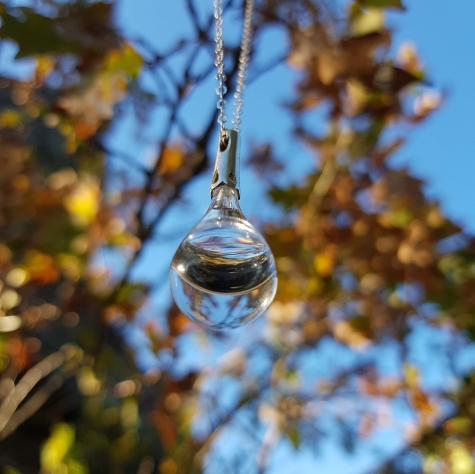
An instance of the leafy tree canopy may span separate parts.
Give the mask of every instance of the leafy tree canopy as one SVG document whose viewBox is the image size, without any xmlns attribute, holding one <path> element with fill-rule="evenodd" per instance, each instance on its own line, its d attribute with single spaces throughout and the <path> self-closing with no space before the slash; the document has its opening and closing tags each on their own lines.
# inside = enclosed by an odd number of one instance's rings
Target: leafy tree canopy
<svg viewBox="0 0 475 474">
<path fill-rule="evenodd" d="M 279 293 L 265 317 L 240 333 L 239 342 L 229 334 L 207 333 L 191 324 L 170 301 L 169 310 L 144 319 L 144 308 L 153 308 L 157 289 L 137 276 L 137 268 L 143 261 L 166 214 L 174 212 L 188 184 L 209 168 L 216 133 L 215 112 L 192 134 L 179 115 L 199 84 L 214 76 L 213 17 L 206 17 L 201 2 L 185 1 L 193 32 L 169 50 L 155 50 L 145 38 L 124 38 L 114 23 L 115 2 L 40 0 L 21 8 L 0 1 L 0 47 L 15 48 L 17 60 L 30 61 L 31 76 L 21 79 L 4 72 L 0 80 L 0 463 L 5 473 L 253 473 L 276 472 L 280 452 L 311 452 L 316 461 L 329 438 L 349 456 L 378 445 L 378 439 L 399 440 L 403 450 L 385 449 L 367 473 L 474 473 L 474 383 L 470 365 L 463 362 L 475 336 L 475 241 L 441 212 L 439 204 L 423 195 L 423 183 L 406 169 L 392 168 L 387 161 L 403 146 L 409 131 L 422 124 L 441 105 L 441 96 L 426 85 L 426 73 L 413 46 L 406 44 L 393 56 L 386 15 L 406 9 L 400 0 L 354 0 L 339 8 L 325 1 L 287 0 L 257 2 L 255 38 L 277 25 L 288 38 L 277 63 L 251 62 L 250 76 L 257 77 L 279 63 L 298 71 L 299 80 L 283 107 L 295 126 L 291 137 L 315 156 L 314 169 L 297 184 L 273 179 L 293 165 L 277 157 L 272 143 L 256 146 L 245 160 L 265 182 L 279 218 L 261 225 L 278 261 Z M 142 125 L 160 110 L 169 114 L 154 157 L 131 156 L 108 146 L 115 124 L 132 113 Z M 189 357 L 184 344 L 201 353 L 218 346 L 229 352 L 206 370 L 178 370 Z M 143 348 L 127 335 L 138 332 L 147 349 L 156 355 L 156 366 L 144 370 L 138 362 Z M 229 85 L 235 84 L 238 67 L 238 46 L 226 49 Z M 325 115 L 324 131 L 306 118 L 317 109 Z M 242 16 L 242 1 L 228 0 L 224 6 Z M 184 65 L 176 70 L 169 63 L 178 56 Z"/>
</svg>

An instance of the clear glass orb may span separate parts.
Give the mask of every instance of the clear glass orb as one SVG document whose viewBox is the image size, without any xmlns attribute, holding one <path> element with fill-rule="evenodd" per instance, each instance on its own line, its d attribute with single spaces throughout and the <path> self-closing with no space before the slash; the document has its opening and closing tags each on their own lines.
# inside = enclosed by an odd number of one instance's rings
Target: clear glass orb
<svg viewBox="0 0 475 474">
<path fill-rule="evenodd" d="M 275 261 L 269 246 L 261 235 L 244 217 L 238 204 L 237 191 L 223 184 L 214 191 L 214 197 L 206 214 L 184 239 L 173 258 L 170 271 L 170 281 L 172 294 L 181 311 L 196 323 L 211 329 L 223 329 L 239 327 L 255 319 L 266 310 L 274 298 L 277 287 L 277 279 Z"/>
</svg>

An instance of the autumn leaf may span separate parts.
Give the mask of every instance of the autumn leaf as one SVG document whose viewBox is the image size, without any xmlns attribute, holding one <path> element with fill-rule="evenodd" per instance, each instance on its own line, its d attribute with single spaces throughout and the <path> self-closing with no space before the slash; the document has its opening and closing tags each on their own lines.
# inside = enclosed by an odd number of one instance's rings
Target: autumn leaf
<svg viewBox="0 0 475 474">
<path fill-rule="evenodd" d="M 100 192 L 97 181 L 91 176 L 85 175 L 74 188 L 71 193 L 66 196 L 64 200 L 64 206 L 69 213 L 70 213 L 74 223 L 80 226 L 84 226 L 90 224 L 95 217 L 98 209 Z"/>
<path fill-rule="evenodd" d="M 351 321 L 338 321 L 333 328 L 333 332 L 336 339 L 341 342 L 350 346 L 352 346 L 358 349 L 363 349 L 369 344 L 371 339 L 365 333 L 360 331 Z"/>
<path fill-rule="evenodd" d="M 58 268 L 52 256 L 40 252 L 35 250 L 29 250 L 26 254 L 23 263 L 27 272 L 28 272 L 30 283 L 38 285 L 45 285 L 53 283 L 57 281 L 59 277 L 59 273 Z"/>
<path fill-rule="evenodd" d="M 185 156 L 184 152 L 180 146 L 171 146 L 166 148 L 162 154 L 160 164 L 158 170 L 160 174 L 172 173 L 176 171 L 182 164 Z"/>
<path fill-rule="evenodd" d="M 136 78 L 140 71 L 143 63 L 143 58 L 130 44 L 126 44 L 120 49 L 112 50 L 106 58 L 105 61 L 105 71 L 110 74 L 123 73 L 132 78 Z"/>
<path fill-rule="evenodd" d="M 369 7 L 371 8 L 360 9 L 355 9 L 352 13 L 350 30 L 353 36 L 357 37 L 381 31 L 384 27 L 385 15 L 383 8 Z"/>
<path fill-rule="evenodd" d="M 336 248 L 330 244 L 324 251 L 319 253 L 315 255 L 314 260 L 314 267 L 318 274 L 324 277 L 328 277 L 332 274 L 336 260 Z"/>
</svg>

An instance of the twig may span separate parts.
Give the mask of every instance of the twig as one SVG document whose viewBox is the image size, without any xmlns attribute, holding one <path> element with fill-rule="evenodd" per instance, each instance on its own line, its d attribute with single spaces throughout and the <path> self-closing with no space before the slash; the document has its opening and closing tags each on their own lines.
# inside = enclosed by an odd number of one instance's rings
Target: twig
<svg viewBox="0 0 475 474">
<path fill-rule="evenodd" d="M 287 53 L 286 55 L 280 56 L 270 61 L 266 64 L 259 68 L 254 70 L 247 80 L 248 84 L 252 83 L 264 74 L 271 71 L 273 69 L 284 62 L 287 57 Z"/>
<path fill-rule="evenodd" d="M 53 393 L 55 393 L 63 384 L 64 379 L 61 375 L 57 374 L 52 377 L 36 392 L 34 396 L 27 401 L 22 407 L 15 412 L 0 433 L 0 440 L 4 439 L 14 432 L 18 427 L 40 409 Z"/>
<path fill-rule="evenodd" d="M 57 352 L 50 355 L 28 370 L 0 406 L 0 433 L 3 431 L 17 409 L 19 405 L 40 380 L 48 375 L 62 364 L 64 360 L 64 356 L 61 352 Z"/>
<path fill-rule="evenodd" d="M 88 142 L 100 151 L 104 153 L 109 156 L 115 157 L 119 159 L 125 163 L 130 166 L 131 165 L 139 171 L 143 173 L 147 173 L 147 169 L 142 165 L 136 161 L 133 157 L 123 152 L 115 150 L 108 148 L 101 142 L 95 137 Z"/>
<path fill-rule="evenodd" d="M 186 0 L 186 6 L 189 13 L 189 15 L 197 32 L 198 32 L 198 36 L 201 37 L 204 32 L 199 23 L 199 20 L 197 12 L 194 5 L 193 0 Z"/>
</svg>

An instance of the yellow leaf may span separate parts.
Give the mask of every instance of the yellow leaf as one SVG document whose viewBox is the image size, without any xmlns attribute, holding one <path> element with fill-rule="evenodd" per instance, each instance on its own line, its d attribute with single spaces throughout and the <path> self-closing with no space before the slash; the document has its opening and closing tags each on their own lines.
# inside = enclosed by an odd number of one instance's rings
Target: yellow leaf
<svg viewBox="0 0 475 474">
<path fill-rule="evenodd" d="M 75 187 L 71 194 L 65 197 L 64 202 L 64 206 L 71 215 L 75 223 L 82 226 L 85 226 L 91 223 L 95 217 L 98 210 L 100 191 L 98 181 L 91 176 L 85 176 Z"/>
<path fill-rule="evenodd" d="M 399 48 L 397 55 L 398 65 L 403 69 L 407 71 L 412 73 L 416 73 L 420 72 L 422 68 L 420 63 L 415 45 L 409 42 L 403 42 Z"/>
<path fill-rule="evenodd" d="M 65 423 L 60 423 L 53 426 L 51 435 L 43 446 L 40 457 L 41 459 L 41 467 L 45 472 L 56 473 L 62 472 L 63 461 L 72 445 L 73 445 L 75 436 L 74 429 Z"/>
<path fill-rule="evenodd" d="M 29 271 L 22 267 L 14 267 L 8 274 L 6 278 L 6 283 L 13 288 L 17 288 L 22 286 L 28 282 L 30 277 Z"/>
<path fill-rule="evenodd" d="M 143 62 L 142 56 L 129 44 L 125 44 L 123 48 L 121 49 L 111 51 L 106 59 L 106 71 L 113 74 L 118 73 L 125 73 L 132 78 L 136 78 L 139 73 Z"/>
<path fill-rule="evenodd" d="M 167 460 L 161 463 L 160 466 L 160 471 L 159 469 L 160 474 L 177 474 L 178 472 L 178 467 L 175 461 L 171 459 L 167 459 Z"/>
<path fill-rule="evenodd" d="M 447 433 L 452 434 L 468 434 L 473 428 L 474 422 L 470 418 L 466 417 L 456 417 L 447 421 L 444 425 L 444 429 Z"/>
<path fill-rule="evenodd" d="M 59 423 L 53 426 L 51 435 L 43 446 L 40 454 L 41 472 L 52 474 L 87 474 L 89 469 L 76 459 L 72 455 L 75 442 L 75 430 L 69 425 L 65 423 Z"/>
<path fill-rule="evenodd" d="M 334 258 L 330 253 L 325 251 L 320 253 L 315 256 L 314 261 L 314 266 L 318 274 L 325 277 L 330 276 L 333 270 L 334 266 Z"/>
<path fill-rule="evenodd" d="M 58 265 L 64 273 L 68 278 L 74 281 L 78 280 L 81 272 L 81 267 L 79 259 L 74 255 L 64 253 L 57 255 L 57 259 Z"/>
<path fill-rule="evenodd" d="M 405 364 L 403 370 L 404 377 L 407 385 L 409 386 L 413 386 L 418 385 L 419 381 L 419 370 L 415 366 L 407 364 Z"/>
<path fill-rule="evenodd" d="M 390 227 L 392 226 L 400 228 L 407 228 L 413 220 L 414 218 L 413 212 L 409 209 L 397 209 L 389 212 L 380 216 L 379 220 L 381 224 L 385 227 Z"/>
<path fill-rule="evenodd" d="M 366 89 L 362 83 L 355 79 L 351 79 L 347 81 L 346 89 L 348 96 L 348 112 L 350 116 L 355 116 L 361 113 L 368 101 L 369 97 L 368 93 Z"/>
<path fill-rule="evenodd" d="M 0 308 L 4 311 L 10 310 L 18 305 L 21 301 L 21 297 L 15 290 L 11 289 L 4 289 L 0 296 Z"/>
<path fill-rule="evenodd" d="M 296 322 L 301 318 L 302 314 L 302 304 L 296 301 L 292 301 L 287 303 L 283 303 L 279 301 L 274 301 L 270 307 L 266 315 L 269 321 L 275 324 L 292 324 Z"/>
<path fill-rule="evenodd" d="M 81 392 L 87 396 L 96 395 L 100 391 L 101 387 L 101 382 L 97 378 L 93 371 L 89 368 L 85 367 L 79 371 L 78 376 L 78 385 Z"/>
<path fill-rule="evenodd" d="M 350 322 L 346 321 L 339 321 L 335 324 L 334 331 L 335 340 L 336 339 L 345 344 L 358 348 L 362 348 L 368 344 L 369 340 L 367 336 L 358 330 L 357 331 Z"/>
<path fill-rule="evenodd" d="M 368 8 L 356 15 L 353 19 L 351 25 L 351 29 L 353 36 L 361 36 L 382 30 L 384 26 L 384 9 L 380 8 Z"/>
<path fill-rule="evenodd" d="M 451 467 L 452 468 L 451 472 L 454 474 L 475 474 L 475 464 L 470 452 L 468 448 L 463 444 L 457 442 L 450 455 Z"/>
<path fill-rule="evenodd" d="M 172 146 L 165 149 L 162 155 L 159 168 L 159 173 L 163 174 L 166 173 L 171 173 L 175 171 L 182 165 L 184 156 L 183 150 L 177 146 Z"/>
<path fill-rule="evenodd" d="M 44 79 L 54 69 L 55 63 L 50 57 L 45 55 L 37 56 L 36 72 L 35 70 L 36 80 L 40 81 Z"/>
<path fill-rule="evenodd" d="M 1 113 L 0 114 L 0 128 L 13 128 L 20 124 L 21 124 L 21 113 L 17 111 L 13 110 L 6 110 Z"/>
<path fill-rule="evenodd" d="M 44 285 L 56 282 L 59 277 L 59 273 L 53 258 L 49 255 L 40 252 L 35 250 L 29 250 L 26 254 L 24 260 L 24 267 L 29 276 L 29 281 L 38 285 Z"/>
<path fill-rule="evenodd" d="M 318 294 L 322 292 L 324 288 L 324 284 L 323 280 L 317 277 L 310 279 L 307 284 L 307 292 L 310 294 Z"/>
<path fill-rule="evenodd" d="M 125 399 L 121 408 L 120 413 L 120 417 L 122 425 L 125 429 L 135 429 L 139 422 L 139 414 L 138 409 L 137 400 L 133 399 Z"/>
<path fill-rule="evenodd" d="M 445 223 L 445 219 L 441 212 L 439 208 L 435 207 L 434 208 L 430 210 L 427 214 L 426 219 L 427 224 L 431 227 L 434 228 L 439 228 Z"/>
<path fill-rule="evenodd" d="M 0 333 L 5 333 L 14 331 L 21 327 L 22 323 L 22 319 L 18 316 L 13 315 L 9 316 L 1 316 L 0 319 Z"/>
</svg>

